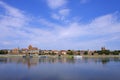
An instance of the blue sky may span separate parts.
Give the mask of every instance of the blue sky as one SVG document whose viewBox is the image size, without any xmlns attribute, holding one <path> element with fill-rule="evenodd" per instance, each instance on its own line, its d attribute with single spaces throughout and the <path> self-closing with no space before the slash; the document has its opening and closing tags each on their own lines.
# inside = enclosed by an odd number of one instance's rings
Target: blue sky
<svg viewBox="0 0 120 80">
<path fill-rule="evenodd" d="M 0 0 L 0 33 L 1 31 L 0 38 L 0 49 L 11 49 L 17 47 L 23 48 L 28 46 L 30 44 L 34 46 L 38 47 L 41 49 L 75 49 L 86 50 L 90 49 L 92 50 L 99 49 L 103 46 L 104 46 L 109 49 L 115 50 L 116 49 L 120 49 L 120 8 L 119 3 L 120 5 L 120 0 Z"/>
</svg>

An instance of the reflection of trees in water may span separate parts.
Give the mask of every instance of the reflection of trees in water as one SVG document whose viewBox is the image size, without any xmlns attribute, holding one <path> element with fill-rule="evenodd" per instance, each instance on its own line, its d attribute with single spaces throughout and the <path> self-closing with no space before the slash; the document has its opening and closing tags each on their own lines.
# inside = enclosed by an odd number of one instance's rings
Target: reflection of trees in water
<svg viewBox="0 0 120 80">
<path fill-rule="evenodd" d="M 27 65 L 30 69 L 30 67 L 35 66 L 38 64 L 43 63 L 75 63 L 75 60 L 72 58 L 65 58 L 61 57 L 51 58 L 29 58 L 15 57 L 7 57 L 9 58 L 5 57 L 7 58 L 0 58 L 0 63 L 13 63 Z"/>
<path fill-rule="evenodd" d="M 108 58 L 103 59 L 101 60 L 102 64 L 106 64 L 111 61 L 110 60 L 109 58 Z"/>
<path fill-rule="evenodd" d="M 113 62 L 120 62 L 120 58 L 118 57 L 113 57 L 111 58 L 84 58 L 83 57 L 82 62 L 87 63 L 92 62 L 99 63 L 106 64 L 112 61 Z"/>
<path fill-rule="evenodd" d="M 0 63 L 7 63 L 7 58 L 0 58 Z"/>
<path fill-rule="evenodd" d="M 112 58 L 104 58 L 101 60 L 102 64 L 107 64 L 109 62 L 120 62 L 120 58 L 118 57 L 114 57 Z"/>
<path fill-rule="evenodd" d="M 120 62 L 120 57 L 118 58 L 113 58 L 113 61 L 118 62 Z"/>
<path fill-rule="evenodd" d="M 84 57 L 86 58 L 82 58 L 82 62 L 84 63 L 95 62 L 96 61 L 95 58 L 90 58 Z"/>
<path fill-rule="evenodd" d="M 26 65 L 30 68 L 30 67 L 35 66 L 38 64 L 43 63 L 73 63 L 71 64 L 76 63 L 82 63 L 80 62 L 85 63 L 87 63 L 92 62 L 106 64 L 112 61 L 113 62 L 120 62 L 120 58 L 119 57 L 117 58 L 113 57 L 115 58 L 88 58 L 76 59 L 72 58 L 60 57 L 52 57 L 48 58 L 50 57 L 42 58 L 29 58 L 15 57 L 10 57 L 6 58 L 4 57 L 5 58 L 0 58 L 0 63 L 14 63 Z"/>
</svg>

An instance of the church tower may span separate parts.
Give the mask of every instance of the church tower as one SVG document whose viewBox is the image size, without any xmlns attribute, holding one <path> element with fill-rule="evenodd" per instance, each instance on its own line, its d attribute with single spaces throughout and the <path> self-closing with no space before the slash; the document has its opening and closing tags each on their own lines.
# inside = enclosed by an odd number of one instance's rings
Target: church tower
<svg viewBox="0 0 120 80">
<path fill-rule="evenodd" d="M 33 48 L 32 45 L 29 45 L 28 48 L 30 50 L 34 49 Z"/>
</svg>

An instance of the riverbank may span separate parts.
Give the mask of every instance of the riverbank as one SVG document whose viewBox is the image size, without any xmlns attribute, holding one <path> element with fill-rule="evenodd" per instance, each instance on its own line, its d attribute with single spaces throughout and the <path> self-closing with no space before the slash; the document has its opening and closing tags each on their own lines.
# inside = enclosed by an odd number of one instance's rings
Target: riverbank
<svg viewBox="0 0 120 80">
<path fill-rule="evenodd" d="M 103 58 L 116 57 L 120 57 L 120 55 L 60 55 L 62 56 L 54 55 L 31 55 L 34 57 L 44 57 L 44 56 L 52 58 L 62 57 L 65 58 L 73 58 L 75 56 L 81 56 L 83 58 Z M 24 54 L 16 54 L 18 55 L 11 54 L 7 54 L 5 55 L 0 55 L 0 57 L 22 57 L 26 55 Z"/>
<path fill-rule="evenodd" d="M 83 57 L 94 58 L 103 58 L 116 57 L 120 57 L 120 55 L 84 55 L 81 57 L 85 58 Z"/>
<path fill-rule="evenodd" d="M 0 55 L 0 57 L 23 57 L 25 55 L 18 54 L 20 55 L 15 55 L 11 54 L 13 55 L 9 54 L 5 54 L 7 55 Z"/>
</svg>

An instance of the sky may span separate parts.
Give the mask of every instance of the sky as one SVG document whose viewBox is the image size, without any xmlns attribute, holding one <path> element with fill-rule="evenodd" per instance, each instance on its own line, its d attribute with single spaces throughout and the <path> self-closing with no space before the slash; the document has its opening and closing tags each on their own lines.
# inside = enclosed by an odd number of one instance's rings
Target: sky
<svg viewBox="0 0 120 80">
<path fill-rule="evenodd" d="M 116 50 L 120 49 L 120 8 L 119 3 L 120 5 L 120 0 L 0 0 L 0 49 L 10 49 L 19 47 L 20 48 L 25 48 L 30 44 L 41 49 L 54 49 L 61 50 L 65 49 L 82 50 L 89 50 L 87 49 L 93 50 L 97 50 L 101 49 L 104 45 L 107 49 Z"/>
</svg>

